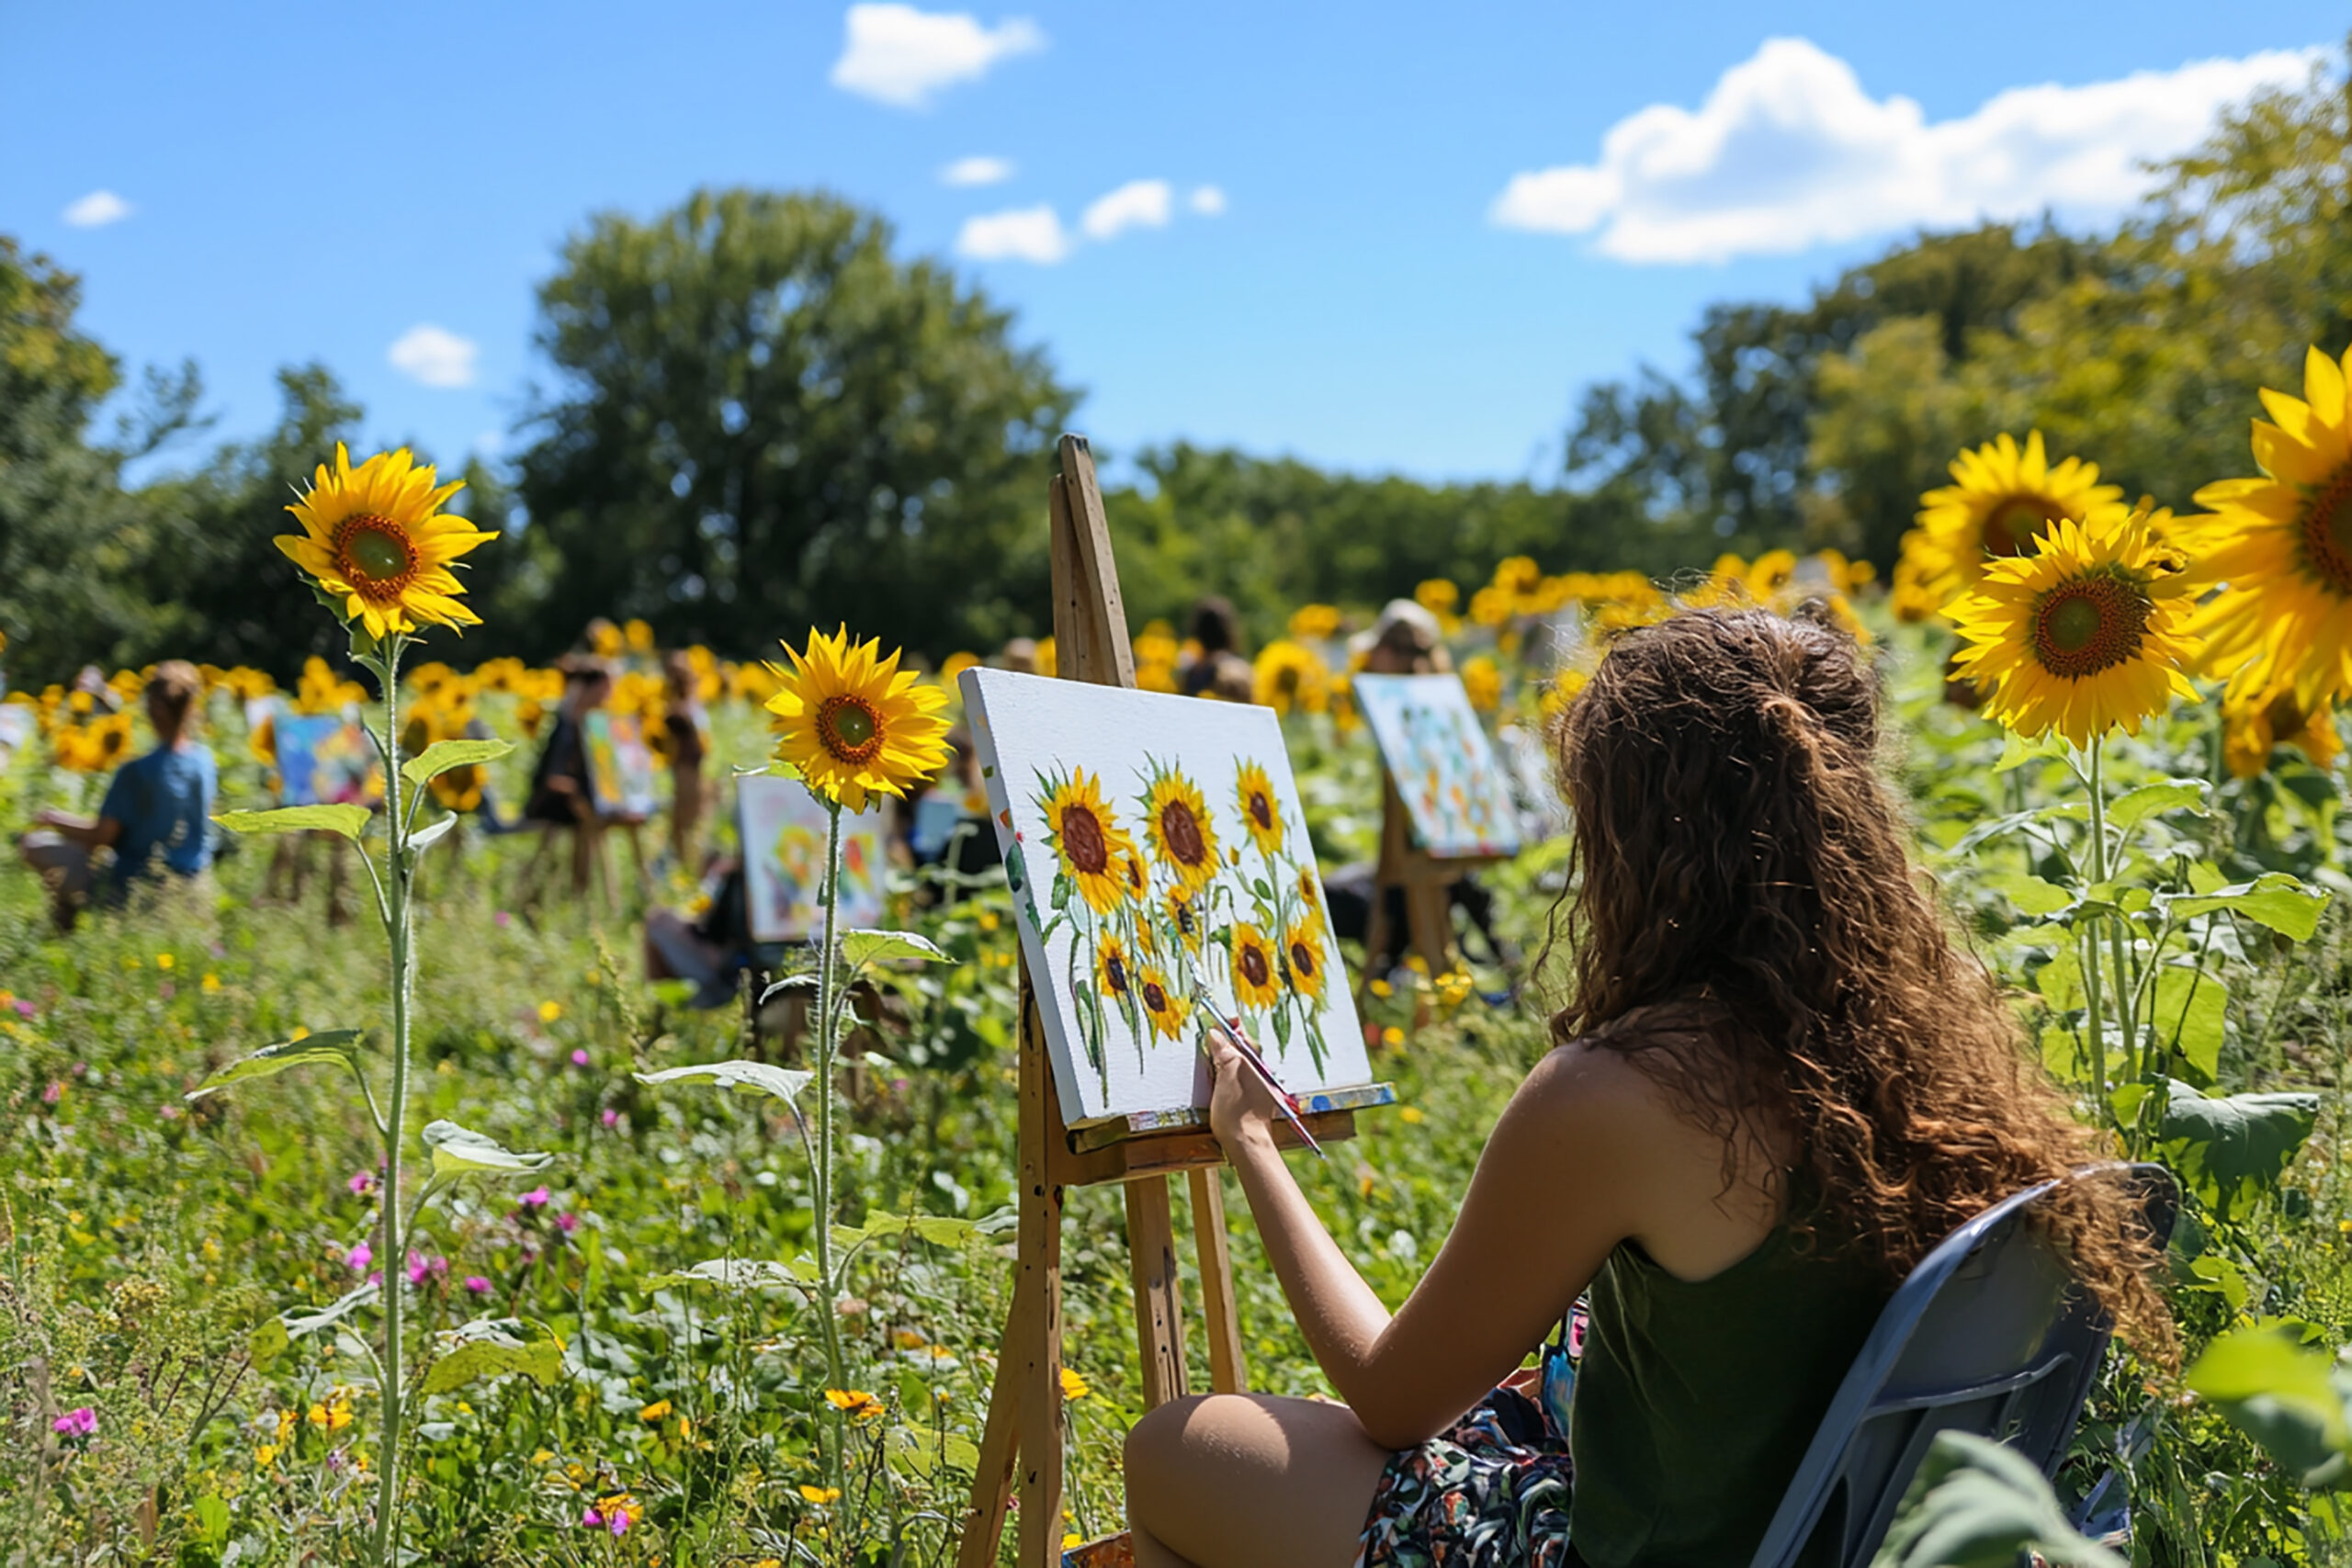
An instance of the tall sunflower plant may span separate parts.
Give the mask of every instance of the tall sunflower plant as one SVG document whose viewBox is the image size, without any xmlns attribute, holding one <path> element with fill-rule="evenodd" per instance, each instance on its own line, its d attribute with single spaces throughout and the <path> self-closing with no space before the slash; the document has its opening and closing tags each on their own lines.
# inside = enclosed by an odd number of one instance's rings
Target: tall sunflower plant
<svg viewBox="0 0 2352 1568">
<path fill-rule="evenodd" d="M 440 739 L 403 761 L 400 688 L 402 657 L 427 627 L 478 625 L 452 565 L 494 535 L 444 509 L 463 481 L 445 483 L 404 449 L 378 455 L 355 467 L 339 443 L 333 466 L 319 465 L 309 488 L 288 509 L 302 529 L 274 541 L 301 571 L 322 605 L 349 630 L 351 659 L 376 679 L 382 704 L 381 727 L 368 729 L 385 763 L 381 807 L 345 803 L 221 813 L 215 820 L 237 833 L 329 832 L 353 841 L 368 874 L 389 958 L 386 1050 L 374 1050 L 375 1032 L 348 1027 L 271 1043 L 211 1075 L 187 1096 L 191 1100 L 304 1065 L 341 1066 L 352 1075 L 380 1146 L 380 1181 L 371 1254 L 378 1267 L 360 1286 L 323 1311 L 280 1314 L 254 1331 L 247 1349 L 264 1371 L 299 1337 L 330 1330 L 370 1362 L 378 1395 L 375 1506 L 368 1558 L 382 1568 L 402 1562 L 405 1452 L 416 1402 L 486 1378 L 522 1373 L 548 1384 L 561 1377 L 562 1346 L 551 1329 L 537 1321 L 481 1318 L 439 1337 L 430 1358 L 408 1342 L 406 1259 L 430 1199 L 469 1176 L 514 1177 L 543 1169 L 553 1156 L 515 1151 L 451 1121 L 435 1120 L 416 1131 L 418 1168 L 410 1167 L 411 1040 L 418 976 L 413 919 L 415 874 L 421 854 L 457 825 L 453 813 L 419 822 L 435 779 L 505 756 L 512 743 L 497 739 Z M 348 1330 L 351 1320 L 372 1308 L 378 1323 L 372 1344 Z"/>
<path fill-rule="evenodd" d="M 2207 776 L 2175 776 L 2145 764 L 2165 755 L 2145 744 L 2127 757 L 2117 742 L 2169 712 L 2176 701 L 2204 702 L 2189 675 L 2204 667 L 2194 620 L 2197 578 L 2182 550 L 2157 535 L 2146 508 L 2049 521 L 2021 552 L 1983 561 L 1976 583 L 1944 608 L 1961 640 L 1952 672 L 1974 685 L 1984 714 L 2009 731 L 1997 771 L 2018 782 L 2012 798 L 2030 799 L 2023 781 L 2057 776 L 2062 795 L 1979 824 L 1951 845 L 1946 858 L 1973 866 L 2020 915 L 2012 939 L 2044 953 L 2032 979 L 2050 1021 L 2039 1040 L 2045 1066 L 2075 1089 L 2133 1158 L 2211 1141 L 2217 1121 L 2199 1103 L 2220 1077 L 2230 999 L 2220 960 L 2240 953 L 2249 926 L 2300 942 L 2312 935 L 2327 894 L 2282 871 L 2233 882 L 2210 855 L 2214 787 Z M 2002 840 L 2025 847 L 2023 865 L 1997 854 Z"/>
<path fill-rule="evenodd" d="M 851 1560 L 869 1538 L 874 1488 L 854 1483 L 852 1463 L 860 1455 L 922 1468 L 977 1462 L 977 1450 L 937 1427 L 936 1410 L 881 1438 L 888 1401 L 862 1388 L 840 1325 L 854 1261 L 867 1242 L 909 1235 L 938 1246 L 960 1246 L 997 1227 L 1001 1221 L 878 1213 L 854 1226 L 840 1222 L 843 1201 L 836 1149 L 837 1074 L 846 1028 L 858 1021 L 851 998 L 859 982 L 884 965 L 955 962 L 930 940 L 911 931 L 840 926 L 842 822 L 940 773 L 948 760 L 946 695 L 872 640 L 854 641 L 844 626 L 830 637 L 812 627 L 803 649 L 785 645 L 787 665 L 769 665 L 777 688 L 765 703 L 777 739 L 768 771 L 798 780 L 828 815 L 825 873 L 817 900 L 822 926 L 806 968 L 768 986 L 760 1000 L 791 989 L 813 993 L 814 1055 L 808 1070 L 738 1059 L 637 1074 L 645 1085 L 694 1082 L 780 1102 L 802 1146 L 811 1177 L 810 1251 L 789 1261 L 708 1260 L 646 1280 L 649 1289 L 794 1290 L 815 1306 L 823 1373 L 807 1408 L 822 1483 L 797 1489 L 842 1562 Z"/>
</svg>

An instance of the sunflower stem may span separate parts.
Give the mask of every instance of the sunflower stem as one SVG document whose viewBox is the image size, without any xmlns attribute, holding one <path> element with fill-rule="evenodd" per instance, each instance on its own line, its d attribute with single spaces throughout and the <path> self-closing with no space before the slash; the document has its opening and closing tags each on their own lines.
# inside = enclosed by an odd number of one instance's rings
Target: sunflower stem
<svg viewBox="0 0 2352 1568">
<path fill-rule="evenodd" d="M 2136 1082 L 2142 1074 L 2134 1016 L 2133 979 L 2129 970 L 2123 918 L 2120 915 L 2102 915 L 2096 918 L 2093 949 L 2094 964 L 2098 961 L 2096 927 L 2104 925 L 2113 968 L 2113 998 L 2125 1055 L 2126 1081 Z M 2106 830 L 2103 760 L 2105 736 L 2094 737 L 2089 749 L 2088 792 L 2094 886 L 2107 885 L 2111 870 Z"/>
<path fill-rule="evenodd" d="M 386 1281 L 382 1291 L 384 1339 L 379 1379 L 381 1417 L 379 1442 L 379 1489 L 374 1557 L 379 1568 L 398 1568 L 401 1547 L 401 1464 L 403 1427 L 403 1300 L 405 1225 L 401 1213 L 401 1163 L 409 1066 L 411 977 L 411 876 L 405 851 L 408 835 L 402 815 L 399 760 L 399 667 L 404 638 L 396 634 L 385 640 L 382 677 L 385 706 L 387 878 L 383 879 L 390 964 L 392 1060 L 389 1100 L 380 1122 L 385 1170 L 379 1262 Z"/>
<path fill-rule="evenodd" d="M 816 1236 L 815 1248 L 822 1293 L 820 1314 L 827 1358 L 830 1391 L 848 1389 L 837 1315 L 842 1282 L 836 1278 L 831 1235 L 834 1205 L 833 1074 L 839 1037 L 836 1012 L 838 914 L 842 857 L 842 806 L 837 799 L 826 798 L 829 823 L 826 870 L 821 897 L 823 929 L 820 958 L 817 1049 L 818 1137 L 812 1174 Z M 826 1457 L 827 1484 L 840 1498 L 846 1499 L 845 1442 L 847 1412 L 829 1399 L 831 1438 Z"/>
</svg>

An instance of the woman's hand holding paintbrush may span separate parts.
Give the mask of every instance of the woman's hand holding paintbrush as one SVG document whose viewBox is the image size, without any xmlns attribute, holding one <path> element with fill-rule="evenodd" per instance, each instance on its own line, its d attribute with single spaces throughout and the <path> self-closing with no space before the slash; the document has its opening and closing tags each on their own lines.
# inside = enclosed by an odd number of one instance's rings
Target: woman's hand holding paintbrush
<svg viewBox="0 0 2352 1568">
<path fill-rule="evenodd" d="M 1202 1043 L 1210 1061 L 1213 1079 L 1211 1119 L 1213 1130 L 1229 1151 L 1241 1139 L 1262 1134 L 1271 1144 L 1275 1119 L 1287 1122 L 1305 1144 L 1321 1158 L 1323 1151 L 1298 1114 L 1294 1102 L 1237 1021 L 1219 1020 L 1209 997 L 1196 986 L 1191 998 L 1209 1023 Z"/>
</svg>

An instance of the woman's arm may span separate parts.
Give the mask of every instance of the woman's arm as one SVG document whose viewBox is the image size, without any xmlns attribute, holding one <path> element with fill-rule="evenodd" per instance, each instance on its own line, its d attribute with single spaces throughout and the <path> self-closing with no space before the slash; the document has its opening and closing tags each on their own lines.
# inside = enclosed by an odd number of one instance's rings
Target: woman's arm
<svg viewBox="0 0 2352 1568">
<path fill-rule="evenodd" d="M 122 834 L 123 823 L 110 817 L 79 817 L 61 811 L 50 810 L 38 814 L 36 820 L 68 840 L 90 849 L 111 847 L 119 841 Z"/>
<path fill-rule="evenodd" d="M 1616 1054 L 1567 1047 L 1548 1055 L 1520 1089 L 1490 1136 L 1453 1228 L 1413 1294 L 1392 1317 L 1324 1229 L 1273 1145 L 1274 1100 L 1221 1034 L 1213 1036 L 1213 1124 L 1242 1182 L 1269 1257 L 1317 1363 L 1375 1442 L 1402 1449 L 1440 1432 L 1520 1364 L 1587 1284 L 1615 1245 L 1639 1228 L 1640 1193 L 1664 1140 L 1657 1138 L 1656 1096 Z"/>
</svg>

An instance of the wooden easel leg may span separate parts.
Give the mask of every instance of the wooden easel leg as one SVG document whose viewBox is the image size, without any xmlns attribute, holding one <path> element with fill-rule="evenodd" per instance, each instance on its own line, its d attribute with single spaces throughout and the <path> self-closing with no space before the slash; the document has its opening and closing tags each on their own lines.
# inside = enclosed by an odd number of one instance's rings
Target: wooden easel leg
<svg viewBox="0 0 2352 1568">
<path fill-rule="evenodd" d="M 1051 1149 L 1058 1119 L 1048 1100 L 1056 1092 L 1034 998 L 1023 984 L 1020 1074 L 1021 1205 L 1018 1235 L 1020 1274 L 1016 1289 L 1028 1293 L 1033 1319 L 1012 1362 L 1000 1368 L 1000 1378 L 1011 1373 L 1017 1388 L 1018 1498 L 1017 1562 L 1021 1568 L 1057 1568 L 1062 1532 L 1064 1427 L 1060 1382 L 1062 1321 L 1060 1256 L 1063 1195 Z"/>
<path fill-rule="evenodd" d="M 1001 1345 L 970 1502 L 957 1549 L 956 1568 L 995 1568 L 1020 1450 L 1020 1387 L 1012 1372 L 1024 1344 L 1034 1334 L 1034 1297 L 1024 1290 L 1026 1276 L 1018 1280 Z"/>
<path fill-rule="evenodd" d="M 1152 1409 L 1188 1392 L 1188 1377 L 1182 1334 L 1181 1280 L 1176 1258 L 1168 1178 L 1154 1175 L 1124 1183 L 1145 1407 Z"/>
<path fill-rule="evenodd" d="M 1220 1167 L 1196 1168 L 1187 1173 L 1203 1295 L 1203 1313 L 1209 1350 L 1211 1389 L 1219 1393 L 1241 1393 L 1247 1386 L 1246 1364 L 1240 1338 L 1222 1193 Z"/>
<path fill-rule="evenodd" d="M 1453 966 L 1451 883 L 1419 876 L 1407 884 L 1405 891 L 1408 942 L 1428 964 L 1432 976 L 1448 972 Z"/>
</svg>

